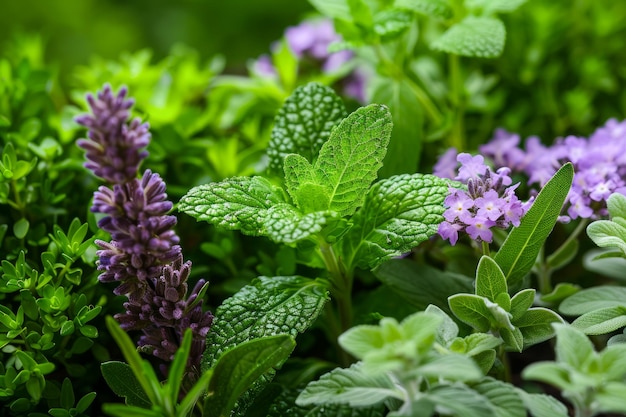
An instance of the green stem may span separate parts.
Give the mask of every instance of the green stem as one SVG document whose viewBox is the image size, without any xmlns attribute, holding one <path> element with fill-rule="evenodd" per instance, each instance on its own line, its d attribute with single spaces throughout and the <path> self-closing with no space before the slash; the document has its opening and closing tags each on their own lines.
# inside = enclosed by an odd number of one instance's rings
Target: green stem
<svg viewBox="0 0 626 417">
<path fill-rule="evenodd" d="M 465 103 L 465 94 L 463 86 L 463 81 L 460 68 L 460 59 L 458 55 L 454 54 L 449 54 L 448 57 L 451 94 L 451 100 L 452 108 L 456 110 L 454 113 L 455 115 L 454 123 L 449 140 L 449 147 L 455 147 L 460 153 L 466 149 L 464 125 Z"/>
<path fill-rule="evenodd" d="M 488 242 L 482 241 L 482 247 L 483 255 L 488 256 L 490 256 L 490 250 Z"/>
</svg>

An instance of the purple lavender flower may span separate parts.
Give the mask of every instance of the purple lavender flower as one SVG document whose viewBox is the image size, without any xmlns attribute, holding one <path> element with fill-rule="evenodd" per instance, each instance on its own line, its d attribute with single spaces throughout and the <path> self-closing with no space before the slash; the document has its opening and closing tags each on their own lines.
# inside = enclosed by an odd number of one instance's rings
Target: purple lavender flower
<svg viewBox="0 0 626 417">
<path fill-rule="evenodd" d="M 139 119 L 128 120 L 133 101 L 125 98 L 127 91 L 124 87 L 115 95 L 107 84 L 96 97 L 86 96 L 93 114 L 78 117 L 76 121 L 89 129 L 89 139 L 78 140 L 78 145 L 86 150 L 88 162 L 84 165 L 113 186 L 100 186 L 94 195 L 92 211 L 105 214 L 97 225 L 111 235 L 111 242 L 97 240 L 101 282 L 119 282 L 113 293 L 129 297 L 124 304 L 126 311 L 115 316 L 125 330 L 142 330 L 138 344 L 142 349 L 167 362 L 171 361 L 182 340 L 185 329 L 192 328 L 193 342 L 188 365 L 190 369 L 198 369 L 206 337 L 213 319 L 211 312 L 202 312 L 202 301 L 197 298 L 205 282 L 201 279 L 187 298 L 187 281 L 191 268 L 191 262 L 183 262 L 179 239 L 174 230 L 177 218 L 167 214 L 173 207 L 167 197 L 165 184 L 158 174 L 146 170 L 141 178 L 137 178 L 140 163 L 148 154 L 143 148 L 148 145 L 150 137 L 148 124 L 142 124 Z"/>
<path fill-rule="evenodd" d="M 465 232 L 473 239 L 477 241 L 491 242 L 493 238 L 492 227 L 507 228 L 512 224 L 518 226 L 521 218 L 526 212 L 529 205 L 523 205 L 514 192 L 519 184 L 511 185 L 512 181 L 509 176 L 510 170 L 506 168 L 501 168 L 494 173 L 489 167 L 484 164 L 484 158 L 480 155 L 473 156 L 466 153 L 461 153 L 456 158 L 461 164 L 455 179 L 467 184 L 467 191 L 456 188 L 450 188 L 450 194 L 444 199 L 444 204 L 447 208 L 443 215 L 445 220 L 438 226 L 438 232 L 441 237 L 450 241 L 452 245 L 456 244 L 460 232 Z"/>
</svg>

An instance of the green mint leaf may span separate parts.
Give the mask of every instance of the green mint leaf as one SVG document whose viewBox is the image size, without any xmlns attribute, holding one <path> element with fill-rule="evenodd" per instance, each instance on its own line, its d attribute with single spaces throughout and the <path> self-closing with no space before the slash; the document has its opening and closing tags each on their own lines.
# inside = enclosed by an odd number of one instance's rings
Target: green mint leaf
<svg viewBox="0 0 626 417">
<path fill-rule="evenodd" d="M 296 400 L 296 404 L 302 406 L 312 404 L 348 404 L 352 407 L 364 407 L 378 404 L 390 397 L 400 398 L 400 393 L 386 374 L 373 375 L 362 371 L 362 363 L 358 362 L 346 369 L 339 368 L 321 376 L 319 380 L 309 383 Z"/>
<path fill-rule="evenodd" d="M 383 41 L 387 41 L 395 39 L 403 34 L 407 30 L 410 28 L 413 23 L 413 17 L 412 13 L 404 10 L 394 9 L 384 10 L 377 13 L 374 17 L 374 31 Z"/>
<path fill-rule="evenodd" d="M 618 344 L 609 346 L 600 353 L 599 358 L 600 371 L 606 375 L 607 380 L 617 381 L 621 381 L 626 371 L 626 344 Z"/>
<path fill-rule="evenodd" d="M 470 10 L 475 10 L 482 11 L 483 14 L 504 13 L 509 13 L 514 11 L 528 0 L 465 0 L 465 7 Z"/>
<path fill-rule="evenodd" d="M 348 0 L 348 4 L 350 11 L 352 22 L 363 29 L 367 28 L 371 28 L 373 25 L 373 18 L 371 10 L 364 0 Z"/>
<path fill-rule="evenodd" d="M 487 332 L 491 327 L 492 313 L 485 304 L 490 301 L 478 295 L 470 294 L 456 294 L 449 297 L 448 301 L 450 308 L 456 317 L 460 320 L 481 332 Z"/>
<path fill-rule="evenodd" d="M 312 166 L 307 159 L 300 155 L 296 154 L 290 154 L 285 157 L 284 169 L 285 173 L 285 181 L 287 190 L 295 204 L 299 208 L 304 212 L 324 211 L 330 206 L 330 190 L 319 182 L 314 171 Z"/>
<path fill-rule="evenodd" d="M 485 297 L 492 301 L 496 301 L 496 299 L 499 295 L 508 291 L 506 279 L 502 271 L 496 262 L 490 257 L 486 256 L 482 256 L 478 264 L 476 276 L 476 295 Z"/>
<path fill-rule="evenodd" d="M 504 243 L 494 258 L 506 276 L 508 285 L 514 284 L 522 280 L 532 268 L 539 252 L 548 236 L 551 232 L 556 222 L 568 193 L 573 179 L 573 167 L 571 163 L 567 163 L 549 180 L 537 196 L 532 206 L 523 217 L 519 226 L 511 230 Z"/>
<path fill-rule="evenodd" d="M 496 411 L 491 403 L 485 397 L 474 390 L 464 385 L 436 385 L 428 391 L 425 395 L 427 399 L 445 410 L 447 414 L 463 417 L 496 417 Z"/>
<path fill-rule="evenodd" d="M 615 413 L 626 413 L 626 403 L 623 398 L 626 398 L 626 384 L 615 382 L 608 382 L 595 396 L 597 403 L 597 407 L 603 411 Z"/>
<path fill-rule="evenodd" d="M 473 291 L 473 281 L 468 277 L 450 272 L 442 271 L 427 265 L 422 265 L 406 259 L 393 259 L 380 265 L 377 269 L 373 271 L 377 278 L 387 285 L 406 302 L 418 311 L 425 310 L 431 304 L 435 305 L 446 313 L 452 314 L 448 304 L 448 297 L 460 293 L 468 293 Z"/>
<path fill-rule="evenodd" d="M 436 40 L 431 46 L 435 49 L 458 55 L 471 57 L 490 58 L 494 58 L 500 56 L 504 48 L 506 33 L 505 27 L 502 21 L 493 17 L 469 15 L 459 22 L 453 25 Z"/>
<path fill-rule="evenodd" d="M 299 154 L 313 164 L 322 146 L 329 138 L 331 130 L 345 117 L 346 111 L 342 101 L 330 87 L 317 83 L 309 83 L 295 89 L 293 93 L 289 96 L 276 116 L 275 121 L 267 151 L 270 160 L 268 165 L 273 172 L 282 172 L 284 159 L 288 154 Z"/>
<path fill-rule="evenodd" d="M 569 370 L 569 366 L 560 363 L 544 361 L 545 362 L 536 362 L 526 367 L 522 372 L 523 379 L 541 381 L 556 386 L 562 390 L 575 391 L 579 388 L 574 382 L 570 380 Z"/>
<path fill-rule="evenodd" d="M 516 388 L 512 385 L 495 379 L 490 377 L 485 377 L 479 383 L 470 385 L 474 390 L 486 398 L 496 410 L 497 417 L 526 417 L 527 414 L 525 406 Z"/>
<path fill-rule="evenodd" d="M 553 397 L 545 394 L 530 394 L 518 388 L 518 392 L 525 406 L 533 417 L 568 417 L 569 415 L 565 405 Z"/>
<path fill-rule="evenodd" d="M 522 332 L 524 348 L 540 343 L 553 337 L 554 335 L 553 323 L 564 323 L 563 319 L 558 314 L 551 310 L 546 308 L 537 307 L 530 309 L 518 319 L 512 323 Z"/>
<path fill-rule="evenodd" d="M 121 397 L 125 397 L 125 404 L 136 406 L 147 409 L 151 407 L 151 402 L 147 397 L 140 384 L 135 377 L 129 365 L 123 362 L 115 361 L 109 361 L 101 364 L 100 368 L 103 376 L 108 385 L 114 393 Z"/>
<path fill-rule="evenodd" d="M 582 290 L 564 300 L 559 306 L 559 310 L 562 314 L 569 315 L 581 315 L 589 312 L 606 308 L 619 307 L 626 307 L 626 288 L 615 286 L 599 286 Z"/>
<path fill-rule="evenodd" d="M 502 340 L 488 333 L 472 333 L 464 338 L 466 348 L 464 353 L 468 356 L 473 356 L 488 350 L 490 350 L 502 344 Z"/>
<path fill-rule="evenodd" d="M 322 147 L 314 167 L 316 175 L 322 185 L 328 187 L 330 194 L 330 203 L 328 209 L 337 212 L 340 216 L 351 215 L 362 204 L 370 184 L 376 179 L 378 170 L 381 166 L 390 138 L 392 126 L 391 116 L 387 107 L 381 105 L 373 104 L 358 109 L 347 117 L 332 131 L 328 140 Z"/>
<path fill-rule="evenodd" d="M 477 366 L 472 359 L 464 355 L 458 354 L 449 354 L 445 355 L 432 357 L 427 363 L 414 369 L 414 374 L 435 380 L 442 379 L 454 381 L 468 381 L 477 380 L 483 377 L 483 373 Z"/>
<path fill-rule="evenodd" d="M 404 8 L 431 17 L 443 19 L 450 19 L 453 15 L 453 11 L 448 1 L 446 0 L 395 0 L 394 6 L 400 8 Z"/>
<path fill-rule="evenodd" d="M 228 416 L 234 407 L 238 399 L 259 377 L 285 361 L 289 356 L 295 347 L 295 341 L 292 336 L 283 334 L 255 339 L 244 342 L 225 352 L 219 359 L 213 369 L 213 373 L 208 388 L 209 394 L 205 399 L 203 416 L 212 417 Z"/>
<path fill-rule="evenodd" d="M 424 113 L 423 106 L 413 87 L 406 79 L 398 80 L 391 78 L 384 78 L 374 86 L 372 97 L 372 102 L 382 103 L 388 106 L 392 115 L 393 129 L 383 165 L 379 172 L 379 178 L 387 178 L 393 175 L 415 172 L 418 168 L 421 155 L 422 144 L 424 136 L 423 125 Z"/>
<path fill-rule="evenodd" d="M 311 235 L 320 231 L 326 222 L 326 214 L 322 212 L 316 212 L 302 215 L 299 211 L 289 204 L 284 203 L 273 206 L 267 211 L 266 216 L 263 222 L 266 228 L 267 236 L 275 241 L 290 244 L 305 239 Z"/>
<path fill-rule="evenodd" d="M 616 222 L 609 220 L 598 220 L 591 223 L 587 228 L 587 234 L 596 245 L 600 247 L 610 247 L 619 249 L 626 257 L 626 228 Z"/>
<path fill-rule="evenodd" d="M 424 310 L 427 313 L 436 315 L 442 318 L 442 322 L 438 328 L 435 338 L 435 341 L 443 346 L 447 346 L 458 336 L 459 332 L 459 328 L 457 324 L 450 317 L 447 313 L 440 308 L 435 305 L 431 304 Z"/>
<path fill-rule="evenodd" d="M 582 315 L 572 322 L 572 326 L 584 332 L 585 334 L 594 335 L 606 334 L 622 328 L 626 326 L 626 306 L 617 306 L 611 307 L 603 308 L 586 313 Z"/>
<path fill-rule="evenodd" d="M 443 220 L 443 201 L 448 193 L 448 181 L 432 175 L 414 174 L 403 174 L 379 181 L 371 187 L 360 210 L 352 218 L 352 226 L 343 238 L 340 249 L 348 266 L 373 269 L 385 261 L 408 251 L 436 233 L 438 226 Z"/>
<path fill-rule="evenodd" d="M 327 286 L 321 281 L 295 276 L 280 276 L 276 277 L 260 277 L 223 302 L 214 313 L 218 318 L 213 325 L 207 339 L 207 349 L 203 357 L 203 365 L 205 369 L 211 368 L 222 353 L 226 350 L 249 340 L 280 334 L 289 334 L 294 337 L 311 326 L 320 313 L 328 298 Z"/>
<path fill-rule="evenodd" d="M 207 221 L 212 224 L 234 230 L 239 230 L 245 234 L 255 236 L 263 235 L 267 233 L 264 223 L 269 208 L 283 202 L 282 190 L 274 186 L 267 179 L 257 176 L 253 177 L 238 177 L 230 178 L 220 182 L 206 184 L 192 188 L 179 202 L 179 210 L 199 220 Z"/>
</svg>

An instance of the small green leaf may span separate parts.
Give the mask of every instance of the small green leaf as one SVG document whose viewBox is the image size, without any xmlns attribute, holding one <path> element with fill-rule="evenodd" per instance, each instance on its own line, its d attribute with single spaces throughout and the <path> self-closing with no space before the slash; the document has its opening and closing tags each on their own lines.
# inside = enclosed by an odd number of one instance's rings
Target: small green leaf
<svg viewBox="0 0 626 417">
<path fill-rule="evenodd" d="M 496 411 L 491 403 L 485 397 L 474 390 L 464 385 L 442 385 L 435 386 L 428 391 L 425 396 L 428 400 L 438 405 L 441 409 L 446 410 L 446 414 L 462 417 L 496 417 Z"/>
<path fill-rule="evenodd" d="M 296 404 L 302 406 L 313 404 L 348 404 L 352 407 L 364 407 L 374 405 L 382 402 L 389 397 L 399 397 L 399 393 L 392 382 L 386 374 L 371 375 L 362 371 L 362 363 L 359 362 L 346 369 L 338 368 L 321 376 L 319 380 L 309 383 L 296 400 Z"/>
<path fill-rule="evenodd" d="M 274 186 L 264 178 L 256 176 L 254 177 L 236 177 L 227 179 L 221 182 L 203 185 L 192 188 L 181 200 L 179 204 L 179 210 L 197 219 L 230 229 L 241 230 L 242 233 L 255 236 L 266 234 L 264 222 L 268 209 L 277 204 L 284 203 L 281 190 Z"/>
<path fill-rule="evenodd" d="M 469 15 L 459 22 L 453 25 L 440 37 L 432 44 L 432 48 L 453 54 L 471 57 L 492 58 L 500 56 L 504 48 L 506 32 L 503 22 L 497 18 L 482 16 L 475 16 Z"/>
<path fill-rule="evenodd" d="M 564 323 L 563 319 L 558 314 L 547 308 L 536 307 L 529 310 L 513 323 L 522 333 L 523 337 L 524 348 L 540 343 L 553 337 L 554 335 L 553 323 Z"/>
<path fill-rule="evenodd" d="M 541 295 L 541 302 L 551 303 L 557 305 L 567 298 L 580 291 L 581 287 L 577 285 L 569 283 L 558 283 L 550 293 Z"/>
<path fill-rule="evenodd" d="M 626 413 L 626 403 L 623 398 L 626 398 L 626 384 L 618 382 L 608 382 L 595 396 L 597 403 L 597 407 L 601 410 L 606 412 L 621 413 Z"/>
<path fill-rule="evenodd" d="M 528 393 L 518 388 L 518 392 L 525 406 L 530 412 L 533 417 L 568 417 L 569 415 L 565 405 L 553 397 L 545 394 L 535 394 Z"/>
<path fill-rule="evenodd" d="M 537 196 L 533 204 L 521 221 L 520 225 L 512 230 L 494 258 L 505 274 L 509 286 L 522 280 L 531 269 L 543 244 L 554 227 L 570 189 L 573 178 L 573 167 L 571 163 L 567 163 L 549 180 Z"/>
<path fill-rule="evenodd" d="M 477 380 L 483 377 L 483 373 L 469 357 L 459 354 L 446 354 L 448 355 L 435 356 L 426 363 L 409 372 L 418 376 L 422 376 L 435 380 L 442 379 L 454 381 L 468 381 Z"/>
<path fill-rule="evenodd" d="M 403 174 L 379 181 L 371 187 L 360 210 L 352 218 L 352 226 L 344 236 L 341 243 L 341 251 L 347 265 L 367 269 L 373 269 L 385 261 L 408 251 L 436 233 L 439 224 L 443 219 L 442 215 L 444 210 L 443 201 L 448 193 L 449 182 L 433 175 L 413 174 Z"/>
<path fill-rule="evenodd" d="M 125 398 L 125 404 L 137 406 L 143 408 L 151 408 L 151 403 L 137 380 L 128 364 L 117 361 L 109 361 L 101 364 L 100 369 L 105 380 L 113 392 L 119 396 Z"/>
<path fill-rule="evenodd" d="M 518 352 L 522 352 L 524 345 L 523 335 L 518 328 L 509 329 L 511 328 L 499 328 L 500 335 L 508 349 Z"/>
<path fill-rule="evenodd" d="M 626 256 L 626 228 L 613 221 L 607 220 L 597 220 L 588 225 L 587 229 L 587 233 L 595 244 L 600 247 L 606 247 L 617 248 Z"/>
<path fill-rule="evenodd" d="M 274 206 L 267 210 L 265 219 L 263 219 L 267 236 L 276 242 L 280 242 L 290 244 L 303 240 L 316 233 L 322 230 L 322 226 L 326 223 L 327 217 L 325 213 L 321 212 L 308 213 L 303 215 L 291 205 L 285 203 L 281 203 Z"/>
<path fill-rule="evenodd" d="M 513 385 L 495 379 L 490 377 L 485 377 L 479 383 L 470 385 L 474 390 L 485 397 L 492 405 L 496 410 L 497 417 L 526 417 L 527 415 L 525 406 L 516 389 Z"/>
<path fill-rule="evenodd" d="M 208 389 L 209 393 L 205 399 L 203 415 L 209 417 L 217 417 L 229 415 L 239 397 L 262 375 L 286 360 L 294 349 L 296 344 L 292 336 L 288 335 L 275 335 L 247 341 L 227 351 L 219 358 L 213 369 L 213 375 L 210 380 Z"/>
<path fill-rule="evenodd" d="M 511 308 L 509 311 L 512 316 L 512 320 L 515 321 L 528 311 L 529 308 L 533 305 L 536 291 L 533 289 L 526 289 L 517 293 L 511 300 Z"/>
<path fill-rule="evenodd" d="M 586 334 L 592 335 L 607 334 L 626 326 L 626 306 L 617 306 L 611 307 L 603 308 L 585 313 L 572 322 L 572 326 L 582 331 Z"/>
<path fill-rule="evenodd" d="M 482 9 L 483 14 L 502 13 L 509 13 L 514 11 L 528 0 L 465 0 L 465 5 L 469 10 Z"/>
<path fill-rule="evenodd" d="M 388 10 L 384 10 L 377 13 L 374 17 L 374 32 L 384 41 L 395 39 L 411 27 L 414 19 L 412 13 L 403 10 L 393 9 Z"/>
<path fill-rule="evenodd" d="M 503 293 L 507 293 L 508 289 L 505 277 L 497 263 L 490 257 L 486 256 L 482 256 L 478 264 L 476 275 L 476 295 L 485 297 L 494 302 L 498 296 Z"/>
<path fill-rule="evenodd" d="M 347 117 L 332 131 L 328 140 L 322 147 L 314 167 L 317 177 L 322 185 L 327 186 L 330 191 L 330 202 L 329 209 L 338 213 L 342 216 L 350 215 L 362 204 L 370 185 L 376 178 L 387 148 L 391 134 L 392 124 L 391 116 L 387 107 L 375 104 L 358 109 Z"/>
<path fill-rule="evenodd" d="M 276 116 L 267 151 L 270 161 L 270 169 L 279 173 L 283 168 L 285 157 L 289 154 L 299 154 L 310 163 L 314 163 L 323 144 L 328 140 L 331 130 L 346 116 L 346 110 L 341 100 L 332 88 L 316 83 L 309 83 L 297 88 L 287 99 Z"/>
<path fill-rule="evenodd" d="M 556 361 L 563 362 L 569 365 L 575 369 L 584 369 L 585 365 L 588 361 L 595 353 L 592 342 L 582 332 L 567 324 L 553 324 L 557 336 L 556 351 Z"/>
<path fill-rule="evenodd" d="M 453 11 L 447 0 L 396 0 L 394 5 L 399 8 L 403 8 L 435 18 L 448 19 L 453 16 Z"/>
<path fill-rule="evenodd" d="M 13 232 L 16 238 L 20 239 L 24 239 L 26 236 L 29 230 L 30 223 L 29 222 L 26 218 L 22 218 L 16 222 L 15 223 L 13 227 Z"/>
<path fill-rule="evenodd" d="M 607 207 L 609 214 L 611 218 L 617 217 L 626 218 L 626 196 L 620 193 L 612 193 L 607 200 Z"/>
<path fill-rule="evenodd" d="M 471 294 L 457 294 L 449 297 L 448 301 L 450 308 L 457 318 L 481 332 L 486 332 L 490 329 L 492 316 L 491 312 L 485 304 L 486 298 Z"/>
<path fill-rule="evenodd" d="M 605 308 L 620 307 L 626 307 L 626 288 L 615 286 L 598 286 L 579 291 L 566 299 L 559 305 L 559 310 L 562 314 L 571 315 L 580 315 Z"/>
<path fill-rule="evenodd" d="M 351 20 L 351 16 L 350 9 L 348 4 L 348 0 L 309 0 L 309 3 L 318 11 L 323 15 L 327 17 L 341 19 L 349 21 Z"/>
</svg>

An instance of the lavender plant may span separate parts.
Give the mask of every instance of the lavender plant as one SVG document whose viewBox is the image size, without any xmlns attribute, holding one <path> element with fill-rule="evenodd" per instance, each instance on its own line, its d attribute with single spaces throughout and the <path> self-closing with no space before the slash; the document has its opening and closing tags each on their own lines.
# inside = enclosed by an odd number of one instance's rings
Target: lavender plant
<svg viewBox="0 0 626 417">
<path fill-rule="evenodd" d="M 137 342 L 141 349 L 167 362 L 172 360 L 181 343 L 185 328 L 193 331 L 192 345 L 187 368 L 191 379 L 197 378 L 206 335 L 214 318 L 211 313 L 202 311 L 203 296 L 206 290 L 205 280 L 199 280 L 187 296 L 187 281 L 192 263 L 183 261 L 179 240 L 173 228 L 177 218 L 166 213 L 173 208 L 165 193 L 165 185 L 159 175 L 146 170 L 141 179 L 137 178 L 140 163 L 148 155 L 144 149 L 150 140 L 148 125 L 136 118 L 128 122 L 133 101 L 125 98 L 127 89 L 123 88 L 115 95 L 108 84 L 96 96 L 86 96 L 93 113 L 77 118 L 77 122 L 89 129 L 89 139 L 82 139 L 77 144 L 86 151 L 88 161 L 85 166 L 113 187 L 101 186 L 94 195 L 92 211 L 106 215 L 98 221 L 98 226 L 111 235 L 111 242 L 97 240 L 101 282 L 118 282 L 113 293 L 129 297 L 124 306 L 126 311 L 115 316 L 124 330 L 140 330 L 142 334 Z"/>
</svg>

